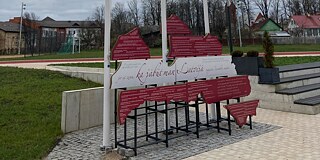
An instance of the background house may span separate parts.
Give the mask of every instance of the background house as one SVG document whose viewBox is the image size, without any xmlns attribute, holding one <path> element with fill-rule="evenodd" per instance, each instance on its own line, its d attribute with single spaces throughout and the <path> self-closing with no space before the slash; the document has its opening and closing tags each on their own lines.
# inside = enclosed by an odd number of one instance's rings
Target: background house
<svg viewBox="0 0 320 160">
<path fill-rule="evenodd" d="M 102 44 L 103 38 L 102 34 L 103 26 L 99 26 L 96 22 L 92 21 L 57 21 L 49 17 L 47 17 L 42 20 L 31 20 L 23 19 L 23 27 L 25 31 L 26 40 L 25 42 L 27 47 L 27 52 L 37 52 L 41 53 L 58 52 L 72 52 L 73 44 L 78 45 L 81 38 L 81 47 L 90 49 Z M 18 25 L 20 24 L 20 17 L 15 17 L 9 20 L 10 23 Z M 79 46 L 74 47 L 78 48 Z M 33 41 L 30 43 L 28 42 Z"/>
<path fill-rule="evenodd" d="M 271 19 L 270 18 L 266 18 L 260 13 L 259 13 L 256 19 L 252 24 L 251 28 L 254 33 L 258 36 L 262 36 L 265 31 L 269 32 L 270 36 L 275 37 L 289 37 L 290 35 L 285 31 L 283 31 L 283 28 L 278 24 Z"/>
<path fill-rule="evenodd" d="M 290 32 L 293 35 L 297 37 L 302 37 L 300 36 L 307 37 L 320 37 L 320 15 L 295 15 L 291 17 L 291 20 L 288 26 L 288 28 Z"/>
<path fill-rule="evenodd" d="M 92 21 L 57 21 L 49 17 L 47 17 L 41 21 L 37 22 L 39 24 L 41 33 L 41 45 L 42 51 L 49 47 L 46 46 L 52 46 L 56 47 L 52 50 L 59 50 L 63 52 L 70 52 L 73 42 L 78 45 L 80 39 L 82 40 L 85 48 L 94 48 L 99 42 L 99 38 L 102 32 L 103 28 L 96 23 Z"/>
<path fill-rule="evenodd" d="M 19 29 L 20 25 L 15 23 L 7 22 L 0 22 L 0 55 L 3 54 L 13 54 L 17 53 L 18 49 L 19 39 Z M 22 40 L 21 47 L 24 48 L 24 37 L 22 34 Z"/>
</svg>

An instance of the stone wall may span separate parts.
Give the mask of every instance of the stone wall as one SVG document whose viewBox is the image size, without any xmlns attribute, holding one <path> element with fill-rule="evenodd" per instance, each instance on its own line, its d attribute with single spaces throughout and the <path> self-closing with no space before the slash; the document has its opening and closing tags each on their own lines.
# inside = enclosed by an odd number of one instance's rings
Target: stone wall
<svg viewBox="0 0 320 160">
<path fill-rule="evenodd" d="M 103 84 L 104 80 L 104 77 L 103 68 L 95 68 L 77 67 L 59 66 L 53 66 L 54 70 L 60 71 L 62 73 L 71 77 L 73 77 L 83 79 L 87 81 L 91 81 L 96 83 Z"/>
</svg>

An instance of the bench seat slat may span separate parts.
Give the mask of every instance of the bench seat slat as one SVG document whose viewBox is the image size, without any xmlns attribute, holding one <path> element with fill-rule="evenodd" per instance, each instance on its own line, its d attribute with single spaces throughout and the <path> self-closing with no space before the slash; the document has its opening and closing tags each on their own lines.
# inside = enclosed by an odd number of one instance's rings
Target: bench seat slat
<svg viewBox="0 0 320 160">
<path fill-rule="evenodd" d="M 259 100 L 255 100 L 251 101 L 248 101 L 234 104 L 226 105 L 224 106 L 225 110 L 226 108 L 235 119 L 237 124 L 241 127 L 247 123 L 247 118 L 250 116 L 256 115 L 256 110 L 258 106 L 259 102 Z"/>
</svg>

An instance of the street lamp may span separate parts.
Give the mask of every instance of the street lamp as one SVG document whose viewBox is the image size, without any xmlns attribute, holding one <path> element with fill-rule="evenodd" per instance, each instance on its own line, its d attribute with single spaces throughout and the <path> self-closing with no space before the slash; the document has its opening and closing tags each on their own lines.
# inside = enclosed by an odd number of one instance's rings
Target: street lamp
<svg viewBox="0 0 320 160">
<path fill-rule="evenodd" d="M 26 5 L 24 2 L 22 2 L 21 9 L 20 23 L 19 34 L 19 42 L 18 46 L 19 44 L 18 49 L 18 53 L 20 56 L 21 52 L 21 46 L 22 32 L 22 22 L 23 18 L 22 15 L 23 17 L 23 12 L 26 8 L 25 9 Z"/>
</svg>

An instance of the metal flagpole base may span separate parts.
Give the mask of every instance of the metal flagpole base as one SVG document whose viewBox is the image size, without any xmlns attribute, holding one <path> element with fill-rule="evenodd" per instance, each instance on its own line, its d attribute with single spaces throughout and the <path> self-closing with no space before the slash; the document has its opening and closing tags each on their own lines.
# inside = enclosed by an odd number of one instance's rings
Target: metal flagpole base
<svg viewBox="0 0 320 160">
<path fill-rule="evenodd" d="M 169 136 L 170 135 L 173 135 L 174 133 L 172 130 L 167 132 Z M 163 132 L 164 135 L 166 135 L 166 132 Z"/>
<path fill-rule="evenodd" d="M 101 145 L 100 147 L 100 151 L 104 151 L 108 153 L 112 151 L 114 147 L 110 146 L 105 146 Z"/>
</svg>

